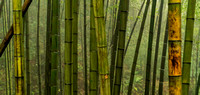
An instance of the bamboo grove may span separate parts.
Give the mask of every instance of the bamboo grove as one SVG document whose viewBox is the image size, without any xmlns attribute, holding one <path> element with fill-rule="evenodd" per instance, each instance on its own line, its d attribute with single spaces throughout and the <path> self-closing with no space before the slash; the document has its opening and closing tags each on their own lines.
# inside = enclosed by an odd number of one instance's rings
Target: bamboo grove
<svg viewBox="0 0 200 95">
<path fill-rule="evenodd" d="M 200 28 L 200 2 L 197 0 L 0 0 L 0 74 L 0 95 L 199 95 L 200 77 L 199 44 Z"/>
</svg>

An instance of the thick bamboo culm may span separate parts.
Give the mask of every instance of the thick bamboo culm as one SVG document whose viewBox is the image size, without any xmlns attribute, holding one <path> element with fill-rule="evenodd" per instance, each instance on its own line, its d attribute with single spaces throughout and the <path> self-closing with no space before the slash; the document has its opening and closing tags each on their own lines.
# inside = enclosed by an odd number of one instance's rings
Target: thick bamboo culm
<svg viewBox="0 0 200 95">
<path fill-rule="evenodd" d="M 108 95 L 112 94 L 110 92 L 110 78 L 109 73 L 108 58 L 107 45 L 106 34 L 105 27 L 104 10 L 104 0 L 93 0 L 94 15 L 95 19 L 95 27 L 97 43 L 98 60 L 99 71 L 100 85 L 100 94 L 103 95 Z"/>
<path fill-rule="evenodd" d="M 74 0 L 66 0 L 65 3 L 65 84 L 64 91 L 65 95 L 73 95 L 73 61 L 72 57 L 73 58 L 72 54 L 73 52 L 72 53 L 73 49 L 72 36 L 73 35 L 72 26 L 73 19 L 72 16 L 72 1 Z"/>
<path fill-rule="evenodd" d="M 51 27 L 51 31 L 52 29 L 50 36 L 50 57 L 51 55 L 50 61 L 51 65 L 50 63 L 50 85 L 49 83 L 50 87 L 50 95 L 57 95 L 57 71 L 59 70 L 57 70 L 59 59 L 58 60 L 59 56 L 58 58 L 59 54 L 59 48 L 58 44 L 59 46 L 58 41 L 59 41 L 58 38 L 59 40 L 58 36 L 59 38 L 58 34 L 59 30 L 58 32 L 59 28 L 58 30 L 59 20 L 58 21 L 59 17 L 59 7 L 58 9 L 59 4 L 59 0 L 52 0 L 52 13 L 51 11 L 52 16 L 51 23 L 52 21 Z"/>
<path fill-rule="evenodd" d="M 13 25 L 12 25 L 8 31 L 8 32 L 5 37 L 0 46 L 0 57 L 1 57 L 4 51 L 9 43 L 11 39 L 14 34 Z M 25 4 L 22 6 L 22 16 L 24 16 L 27 11 L 29 7 L 32 2 L 32 0 L 27 0 L 23 3 Z"/>
<path fill-rule="evenodd" d="M 169 94 L 172 95 L 182 95 L 182 78 L 181 61 L 181 0 L 169 0 L 168 5 L 169 5 L 168 10 L 168 23 L 169 21 L 168 28 L 168 43 L 169 41 L 168 50 L 169 51 L 168 54 L 169 55 L 168 62 L 168 66 L 169 74 L 168 72 L 169 78 Z"/>
<path fill-rule="evenodd" d="M 185 42 L 184 46 L 183 59 L 183 70 L 182 85 L 182 94 L 185 95 L 189 95 L 190 78 L 190 71 L 192 55 L 193 39 L 194 23 L 195 12 L 196 0 L 189 0 L 188 3 L 187 17 L 186 22 Z"/>
<path fill-rule="evenodd" d="M 123 66 L 124 58 L 124 54 L 126 35 L 127 22 L 128 18 L 129 2 L 129 0 L 120 0 L 119 8 L 118 13 L 119 14 L 117 19 L 116 30 L 119 36 L 118 39 L 118 44 L 117 53 L 116 68 L 114 85 L 113 89 L 111 93 L 113 94 L 111 95 L 120 95 L 121 84 L 122 80 Z"/>
<path fill-rule="evenodd" d="M 16 95 L 24 95 L 24 82 L 23 65 L 23 49 L 22 51 L 23 47 L 23 41 L 22 43 L 23 36 L 22 38 L 23 32 L 22 34 L 23 29 L 22 22 L 22 20 L 23 22 L 22 17 L 21 0 L 13 0 L 13 21 L 14 25 L 13 23 L 14 37 L 14 51 L 15 67 L 15 91 Z"/>
<path fill-rule="evenodd" d="M 92 95 L 97 95 L 98 93 L 98 60 L 97 49 L 96 36 L 95 27 L 94 14 L 93 3 L 92 5 L 93 1 L 92 3 L 93 0 L 89 0 L 91 1 L 90 10 L 91 8 L 90 15 L 90 75 L 89 90 L 89 94 Z"/>
</svg>

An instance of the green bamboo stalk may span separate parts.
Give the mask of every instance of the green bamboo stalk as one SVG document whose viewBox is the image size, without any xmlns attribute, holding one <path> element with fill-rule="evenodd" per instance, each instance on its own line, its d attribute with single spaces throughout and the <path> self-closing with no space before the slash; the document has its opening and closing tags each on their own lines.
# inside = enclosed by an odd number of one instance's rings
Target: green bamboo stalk
<svg viewBox="0 0 200 95">
<path fill-rule="evenodd" d="M 40 35 L 40 29 L 39 31 L 40 26 L 39 28 L 40 24 L 40 0 L 38 0 L 37 4 L 38 2 L 38 7 L 37 20 L 37 46 L 36 44 L 37 52 L 36 50 L 37 58 L 38 72 L 38 83 L 39 91 L 39 95 L 43 94 L 42 93 L 41 88 L 41 77 L 40 79 L 41 75 L 41 72 L 40 67 L 41 69 L 40 64 L 40 45 L 39 41 L 40 43 L 39 37 L 40 39 L 39 35 L 40 37 L 39 33 Z"/>
<path fill-rule="evenodd" d="M 151 14 L 151 19 L 150 23 L 149 36 L 148 44 L 147 57 L 146 73 L 145 88 L 145 95 L 149 95 L 150 85 L 150 81 L 151 77 L 150 79 L 151 75 L 151 62 L 152 48 L 153 40 L 153 36 L 154 32 L 153 34 L 154 28 L 155 16 L 156 8 L 157 0 L 153 0 Z"/>
<path fill-rule="evenodd" d="M 22 18 L 21 0 L 13 0 L 13 16 L 14 20 L 13 18 L 14 25 L 13 23 L 14 37 L 14 49 L 15 65 L 15 80 L 16 84 L 15 91 L 16 95 L 23 95 L 24 93 L 23 88 L 24 90 L 24 80 L 23 76 L 24 78 L 23 71 L 23 53 L 22 55 L 23 51 L 22 49 L 23 45 L 22 38 L 23 38 L 22 36 L 23 32 L 22 34 L 23 29 L 22 22 L 23 21 Z"/>
<path fill-rule="evenodd" d="M 167 20 L 165 33 L 163 45 L 162 55 L 161 64 L 160 75 L 159 88 L 159 95 L 163 95 L 163 86 L 164 78 L 165 64 L 166 60 L 167 48 L 168 34 L 168 22 Z"/>
<path fill-rule="evenodd" d="M 106 14 L 108 14 L 108 10 L 109 2 L 111 0 L 107 0 L 106 2 L 105 15 L 105 23 L 107 23 L 107 19 L 108 15 Z"/>
<path fill-rule="evenodd" d="M 197 81 L 198 81 L 198 65 L 199 65 L 199 42 L 198 41 L 199 41 L 199 31 L 196 39 L 196 71 L 195 72 L 197 73 L 195 74 L 195 82 L 197 84 Z M 195 84 L 194 84 L 195 85 Z M 194 86 L 195 87 L 195 86 Z"/>
<path fill-rule="evenodd" d="M 73 0 L 72 3 L 73 4 L 72 7 L 73 7 L 72 12 L 73 21 L 72 22 L 72 37 L 73 43 L 72 45 L 73 49 L 72 53 L 73 51 L 73 94 L 76 95 L 77 95 L 78 91 L 78 86 L 77 81 L 78 77 L 77 73 L 78 75 L 78 62 L 77 64 L 78 60 L 77 46 L 78 40 L 78 7 L 79 9 L 78 4 L 79 6 L 78 0 Z"/>
<path fill-rule="evenodd" d="M 7 53 L 8 55 L 7 48 L 4 54 L 5 57 L 4 58 L 5 64 L 4 62 L 5 66 L 4 64 L 5 68 L 5 75 L 6 79 L 5 77 L 6 83 L 5 81 L 6 87 L 5 86 L 6 91 L 6 95 L 9 95 L 8 84 L 8 64 L 7 66 L 8 62 L 7 58 L 8 59 Z M 3 22 L 3 35 L 5 36 L 7 30 L 6 29 L 6 18 L 5 13 L 6 15 L 5 11 L 6 13 L 5 8 L 5 6 L 4 6 L 2 11 L 3 17 L 2 24 Z M 5 5 L 6 5 L 6 4 L 5 3 Z"/>
<path fill-rule="evenodd" d="M 194 24 L 195 10 L 196 0 L 189 0 L 188 3 L 187 17 L 186 24 L 185 40 L 183 58 L 183 71 L 182 86 L 182 92 L 183 90 L 182 94 L 184 95 L 188 95 L 189 94 L 190 78 L 190 73 L 191 59 L 193 39 Z"/>
<path fill-rule="evenodd" d="M 72 11 L 72 0 L 66 0 L 65 3 L 65 91 L 64 89 L 65 95 L 73 95 L 73 53 L 72 55 L 73 51 L 72 53 L 73 49 L 72 36 L 73 33 L 72 28 L 72 24 L 73 20 L 72 15 L 73 14 Z"/>
<path fill-rule="evenodd" d="M 6 70 L 7 75 L 6 73 L 7 77 L 6 76 L 7 80 L 7 84 L 8 94 L 9 95 L 11 94 L 10 83 L 10 73 L 9 75 L 10 71 L 9 73 L 10 69 L 10 62 L 9 57 L 10 59 L 9 54 L 10 56 L 9 52 L 9 48 L 7 48 L 6 55 L 6 62 L 7 60 L 6 66 L 7 67 Z M 8 6 L 7 2 L 5 2 L 4 7 L 4 17 L 5 15 L 4 19 L 5 27 L 4 25 L 5 29 L 5 31 L 6 33 L 9 27 L 8 28 L 9 23 L 8 25 L 8 18 L 9 20 L 8 15 L 8 11 L 7 4 Z M 9 45 L 10 47 L 10 44 Z"/>
<path fill-rule="evenodd" d="M 168 47 L 169 51 L 168 54 L 169 55 L 168 62 L 168 66 L 169 74 L 168 72 L 169 78 L 169 94 L 172 95 L 182 95 L 182 78 L 181 61 L 181 0 L 169 0 L 168 5 L 168 22 L 169 22 L 168 26 L 169 32 L 168 30 L 169 40 L 168 38 L 169 43 Z"/>
<path fill-rule="evenodd" d="M 196 43 L 197 47 L 197 65 L 196 63 L 197 71 L 200 65 L 199 64 L 199 39 L 200 29 L 199 27 L 199 31 L 197 37 L 197 45 Z M 200 75 L 199 77 L 200 73 L 198 76 L 197 74 L 197 78 L 196 81 L 197 79 L 196 84 L 195 95 L 198 95 L 199 91 L 200 79 L 199 81 L 200 77 L 199 79 Z M 199 71 L 195 72 L 198 73 L 198 72 Z"/>
<path fill-rule="evenodd" d="M 58 58 L 59 54 L 59 48 L 58 44 L 59 46 L 58 41 L 59 41 L 58 38 L 59 40 L 58 34 L 59 16 L 58 17 L 59 13 L 59 7 L 58 9 L 59 4 L 59 0 L 53 0 L 52 3 L 52 20 L 51 18 L 52 25 L 51 23 L 52 27 L 51 25 L 52 30 L 50 36 L 50 43 L 51 41 L 50 45 L 51 43 L 50 52 L 51 57 L 50 60 L 51 64 L 50 65 L 50 71 L 51 69 L 50 74 L 50 95 L 57 95 L 57 70 L 58 72 L 57 68 L 59 60 Z"/>
<path fill-rule="evenodd" d="M 27 95 L 27 83 L 26 78 L 26 74 L 25 72 L 24 75 L 24 95 Z M 24 45 L 24 34 L 26 31 L 27 30 L 23 29 L 23 35 L 22 42 Z M 26 64 L 23 64 L 24 73 L 25 71 L 26 73 Z M 25 24 L 26 24 L 24 19 L 23 22 L 23 28 L 25 28 Z M 23 49 L 22 48 L 23 52 L 23 56 L 24 54 L 24 47 L 22 47 Z M 24 0 L 24 1 L 25 1 L 26 0 Z M 24 59 L 23 60 L 24 62 Z"/>
<path fill-rule="evenodd" d="M 199 72 L 198 81 L 196 85 L 196 88 L 195 95 L 199 95 L 199 91 L 200 79 L 200 74 Z"/>
<path fill-rule="evenodd" d="M 30 61 L 29 50 L 29 24 L 28 15 L 28 11 L 25 15 L 24 20 L 24 29 L 26 32 L 26 76 L 27 86 L 26 84 L 27 88 L 27 95 L 30 95 L 30 72 L 29 65 Z"/>
<path fill-rule="evenodd" d="M 86 35 L 87 31 L 86 29 L 87 27 L 86 18 L 87 20 L 86 15 L 86 0 L 84 0 L 84 32 L 83 30 L 84 34 L 84 58 L 85 72 L 85 95 L 88 95 L 88 83 L 87 79 L 88 81 L 87 76 L 88 76 L 87 71 L 88 73 L 87 68 L 88 68 L 87 63 L 87 33 Z"/>
<path fill-rule="evenodd" d="M 2 0 L 0 6 L 0 15 L 1 17 L 1 13 L 4 11 L 2 11 L 4 6 L 4 0 Z"/>
<path fill-rule="evenodd" d="M 116 57 L 117 48 L 118 36 L 118 31 L 116 31 L 115 20 L 116 22 L 117 15 L 116 17 L 117 13 L 117 8 L 113 8 L 113 15 L 112 20 L 110 20 L 112 24 L 111 27 L 113 25 L 112 29 L 111 30 L 113 33 L 111 37 L 112 37 L 111 40 L 111 59 L 110 74 L 110 84 L 111 88 L 110 86 L 111 90 L 111 94 L 113 92 L 112 89 L 113 91 L 114 81 L 115 75 Z M 116 6 L 118 4 L 118 0 L 115 0 L 114 2 L 114 6 Z"/>
<path fill-rule="evenodd" d="M 61 53 L 61 30 L 60 32 L 61 28 L 60 24 L 59 22 L 58 26 L 59 27 L 58 30 L 58 35 L 59 39 L 58 37 L 59 42 L 57 43 L 59 43 L 58 48 L 59 46 L 59 57 L 58 55 L 59 59 L 58 57 L 59 61 L 59 66 L 58 70 L 59 68 L 60 78 L 60 95 L 63 95 L 63 70 L 62 66 Z M 61 0 L 59 0 L 59 11 L 61 8 L 62 7 L 61 14 L 60 12 L 59 15 L 59 21 L 60 23 L 61 21 L 63 17 L 62 16 L 64 8 L 65 3 L 63 3 L 63 6 L 61 6 Z"/>
<path fill-rule="evenodd" d="M 12 25 L 9 30 L 5 37 L 0 46 L 0 57 L 1 57 L 4 51 L 11 39 L 14 34 L 13 25 Z M 24 16 L 29 7 L 32 2 L 32 0 L 26 0 L 24 3 L 23 7 L 22 5 L 22 16 Z"/>
<path fill-rule="evenodd" d="M 93 4 L 93 0 L 89 0 L 91 1 L 90 4 L 91 2 L 90 8 L 91 12 L 90 10 L 90 77 L 89 88 L 89 92 L 90 94 L 88 95 L 98 95 L 98 80 L 99 82 L 98 77 L 98 59 L 97 50 L 96 35 L 95 28 L 94 13 Z"/>
<path fill-rule="evenodd" d="M 160 34 L 162 30 L 161 29 L 162 25 L 162 21 L 163 15 L 162 16 L 163 12 L 164 4 L 164 0 L 161 0 L 160 7 L 159 19 L 158 26 L 157 34 L 156 43 L 155 55 L 154 60 L 153 74 L 153 78 L 152 91 L 152 95 L 154 95 L 155 94 L 156 82 L 157 66 L 158 56 L 159 45 L 160 39 Z"/>
<path fill-rule="evenodd" d="M 122 78 L 123 65 L 124 57 L 125 41 L 126 35 L 126 31 L 128 16 L 129 4 L 129 0 L 120 0 L 119 8 L 118 13 L 119 15 L 118 16 L 116 30 L 119 36 L 118 41 L 117 57 L 116 64 L 116 69 L 115 76 L 114 87 L 112 91 L 113 91 L 112 94 L 115 95 L 120 95 L 121 84 Z"/>
<path fill-rule="evenodd" d="M 113 26 L 112 27 L 110 31 L 112 31 L 111 42 L 110 41 L 111 46 L 110 44 L 111 50 L 111 59 L 110 74 L 110 80 L 111 86 L 110 84 L 111 88 L 110 86 L 111 89 L 111 93 L 114 85 L 114 80 L 115 68 L 116 64 L 115 60 L 116 62 L 115 58 L 116 60 L 117 45 L 118 37 L 118 33 L 115 33 L 118 31 L 115 31 L 116 25 L 115 27 L 115 23 L 117 16 L 116 17 L 117 11 L 116 13 L 117 8 L 113 7 L 115 8 L 112 9 L 113 13 L 112 12 L 113 16 L 111 20 L 110 19 L 110 23 L 111 25 L 109 26 Z M 113 5 L 114 6 L 116 6 L 118 4 L 118 0 L 114 0 Z"/>
<path fill-rule="evenodd" d="M 9 95 L 12 95 L 12 79 L 11 81 L 12 77 L 12 62 L 13 64 L 12 60 L 13 56 L 12 58 L 12 44 L 13 46 L 12 42 L 12 40 L 9 45 L 9 49 L 8 47 L 9 51 L 8 49 L 9 57 L 9 65 L 8 63 L 9 67 L 8 65 L 9 69 L 8 67 L 9 71 L 8 69 L 9 74 L 8 72 L 9 80 L 9 91 L 10 91 Z M 10 0 L 9 0 L 5 3 L 9 6 L 8 7 L 6 11 L 8 12 L 8 21 L 7 25 L 8 23 L 7 28 L 8 30 L 10 27 L 10 20 L 12 17 L 10 14 L 11 9 L 10 11 L 11 8 L 10 7 L 10 2 L 11 4 Z"/>
<path fill-rule="evenodd" d="M 148 0 L 146 4 L 145 11 L 143 15 L 143 17 L 142 21 L 139 35 L 137 41 L 136 48 L 134 56 L 133 63 L 131 71 L 131 75 L 128 89 L 128 95 L 131 95 L 132 91 L 133 84 L 135 72 L 137 63 L 138 56 L 139 52 L 139 48 L 141 43 L 142 37 L 144 30 L 146 19 L 147 16 L 150 3 L 150 0 Z"/>
<path fill-rule="evenodd" d="M 110 92 L 110 80 L 109 71 L 107 49 L 107 44 L 105 28 L 104 10 L 104 0 L 93 0 L 94 13 L 95 21 L 95 26 L 96 34 L 97 44 L 98 58 L 99 68 L 100 84 L 100 94 L 103 95 L 108 95 L 112 94 Z"/>
<path fill-rule="evenodd" d="M 140 14 L 141 15 L 143 7 L 144 7 L 145 3 L 146 0 L 144 0 L 141 6 L 136 19 L 133 26 L 130 34 L 125 48 L 125 52 L 124 56 L 126 56 L 126 53 L 128 49 L 130 41 L 131 41 L 133 33 L 136 28 L 135 28 L 139 19 Z"/>
<path fill-rule="evenodd" d="M 73 36 L 72 34 L 73 44 L 73 94 L 76 95 L 78 94 L 78 83 L 77 85 L 78 79 L 78 16 L 79 4 L 79 0 L 73 0 L 72 3 L 73 1 L 72 5 L 73 3 L 73 10 L 72 10 L 73 12 L 72 17 L 73 15 L 73 20 L 72 24 L 73 22 L 72 28 Z"/>
<path fill-rule="evenodd" d="M 50 95 L 50 84 L 49 86 L 50 79 L 49 81 L 50 77 L 50 47 L 49 49 L 50 45 L 50 40 L 51 26 L 51 14 L 52 4 L 52 0 L 48 0 L 47 3 L 47 25 L 46 40 L 46 56 L 45 71 L 45 95 Z"/>
<path fill-rule="evenodd" d="M 11 91 L 10 87 L 11 89 L 10 84 L 10 52 L 9 54 L 10 48 L 7 48 L 5 54 L 5 63 L 6 69 L 5 67 L 6 73 L 5 71 L 6 77 L 6 85 L 7 87 L 6 86 L 7 95 L 11 95 Z M 6 4 L 4 4 L 3 13 L 3 22 L 4 20 L 3 26 L 4 30 L 3 28 L 4 32 L 3 30 L 5 36 L 5 32 L 6 34 L 9 27 L 8 18 L 9 20 L 8 11 L 9 13 L 8 9 L 7 4 L 8 6 L 7 2 L 3 2 Z M 7 46 L 10 47 L 10 44 Z"/>
</svg>

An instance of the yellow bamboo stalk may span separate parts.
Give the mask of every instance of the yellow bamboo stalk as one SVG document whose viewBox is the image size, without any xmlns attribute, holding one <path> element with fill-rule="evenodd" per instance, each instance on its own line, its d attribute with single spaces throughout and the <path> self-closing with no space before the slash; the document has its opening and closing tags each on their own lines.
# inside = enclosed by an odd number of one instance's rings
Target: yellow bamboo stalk
<svg viewBox="0 0 200 95">
<path fill-rule="evenodd" d="M 23 22 L 22 17 L 21 0 L 13 0 L 13 19 L 14 25 L 13 23 L 14 37 L 14 51 L 15 67 L 15 92 L 16 94 L 14 95 L 24 95 L 24 83 L 23 66 L 23 42 L 22 38 L 23 40 L 22 34 L 23 36 L 22 30 L 23 32 L 22 20 Z"/>
<path fill-rule="evenodd" d="M 169 0 L 168 20 L 169 24 L 168 25 L 169 33 L 168 31 L 169 37 L 168 35 L 169 41 L 169 56 L 168 60 L 169 76 L 169 94 L 172 95 L 182 95 L 182 78 L 181 61 L 181 0 Z"/>
</svg>

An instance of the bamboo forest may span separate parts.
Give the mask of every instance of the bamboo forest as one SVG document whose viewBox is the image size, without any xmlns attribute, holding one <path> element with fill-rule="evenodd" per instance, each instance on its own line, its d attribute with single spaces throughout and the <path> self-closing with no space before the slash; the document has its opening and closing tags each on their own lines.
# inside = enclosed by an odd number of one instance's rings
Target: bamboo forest
<svg viewBox="0 0 200 95">
<path fill-rule="evenodd" d="M 200 6 L 200 0 L 0 0 L 0 95 L 200 95 Z"/>
</svg>

